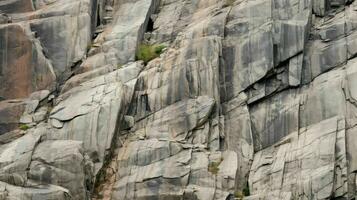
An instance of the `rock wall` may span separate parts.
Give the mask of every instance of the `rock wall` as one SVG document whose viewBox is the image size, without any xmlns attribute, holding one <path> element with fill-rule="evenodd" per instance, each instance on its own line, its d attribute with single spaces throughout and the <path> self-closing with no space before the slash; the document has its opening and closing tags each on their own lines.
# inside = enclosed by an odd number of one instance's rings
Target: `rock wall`
<svg viewBox="0 0 357 200">
<path fill-rule="evenodd" d="M 352 0 L 80 0 L 2 0 L 0 7 L 0 200 L 22 199 L 27 200 L 53 199 L 132 200 L 180 200 L 287 199 L 355 199 L 357 194 L 357 152 L 357 107 L 357 3 Z M 148 62 L 141 61 L 137 53 L 143 50 L 143 43 L 148 48 L 161 47 L 154 50 L 157 57 Z"/>
</svg>

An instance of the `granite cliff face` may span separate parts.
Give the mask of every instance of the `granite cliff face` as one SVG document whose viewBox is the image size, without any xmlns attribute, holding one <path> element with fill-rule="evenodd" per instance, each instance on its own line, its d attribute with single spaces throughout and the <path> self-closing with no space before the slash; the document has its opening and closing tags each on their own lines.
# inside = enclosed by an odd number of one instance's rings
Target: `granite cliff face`
<svg viewBox="0 0 357 200">
<path fill-rule="evenodd" d="M 289 200 L 356 199 L 357 192 L 357 2 L 348 0 L 0 0 L 0 200 L 180 200 Z M 155 59 L 143 62 L 138 55 L 144 43 L 148 48 L 160 46 Z"/>
</svg>

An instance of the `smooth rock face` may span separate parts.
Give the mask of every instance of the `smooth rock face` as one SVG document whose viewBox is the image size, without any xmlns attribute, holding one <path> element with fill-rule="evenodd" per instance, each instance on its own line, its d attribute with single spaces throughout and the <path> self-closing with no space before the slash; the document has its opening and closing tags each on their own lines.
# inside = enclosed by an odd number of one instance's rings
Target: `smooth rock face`
<svg viewBox="0 0 357 200">
<path fill-rule="evenodd" d="M 91 34 L 90 13 L 68 13 L 67 15 L 36 20 L 30 21 L 31 30 L 35 32 L 41 43 L 45 49 L 45 53 L 52 63 L 54 71 L 59 79 L 62 80 L 70 75 L 70 67 L 74 65 L 74 63 L 80 61 L 85 54 L 91 38 Z M 73 3 L 62 9 L 66 9 L 69 7 L 74 10 L 84 10 L 83 6 L 83 2 L 79 2 Z"/>
<path fill-rule="evenodd" d="M 32 1 L 26 0 L 6 0 L 1 2 L 0 7 L 0 11 L 8 16 L 10 21 L 19 23 L 14 23 L 1 25 L 0 30 L 1 45 L 0 58 L 1 62 L 0 69 L 0 81 L 5 84 L 0 90 L 0 98 L 22 98 L 37 90 L 46 89 L 55 90 L 56 81 L 64 81 L 71 73 L 71 67 L 85 56 L 86 52 L 91 40 L 91 28 L 92 2 L 87 0 L 75 1 L 62 0 L 60 1 L 45 1 L 43 7 L 34 6 Z"/>
<path fill-rule="evenodd" d="M 279 200 L 356 199 L 357 190 L 357 2 L 351 0 L 91 0 L 0 0 L 0 200 L 71 200 L 227 200 L 240 199 Z M 154 52 L 159 56 L 148 62 L 138 61 L 137 54 L 142 44 L 164 47 Z"/>
<path fill-rule="evenodd" d="M 23 113 L 25 109 L 26 104 L 25 104 L 24 100 L 20 99 L 19 100 L 5 101 L 1 101 L 0 104 L 0 135 L 10 131 L 19 127 L 19 120 Z"/>
<path fill-rule="evenodd" d="M 0 99 L 22 98 L 26 97 L 32 92 L 43 89 L 48 89 L 53 90 L 55 85 L 56 78 L 51 63 L 47 60 L 39 43 L 32 35 L 29 25 L 13 24 L 0 25 L 0 41 L 1 39 L 0 48 L 0 80 L 1 84 L 0 93 Z"/>
</svg>

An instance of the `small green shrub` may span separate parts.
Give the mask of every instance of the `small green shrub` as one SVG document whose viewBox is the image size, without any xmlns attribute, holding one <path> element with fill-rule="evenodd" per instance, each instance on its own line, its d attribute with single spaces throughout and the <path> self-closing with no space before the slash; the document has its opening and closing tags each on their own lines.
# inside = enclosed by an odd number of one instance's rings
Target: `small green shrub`
<svg viewBox="0 0 357 200">
<path fill-rule="evenodd" d="M 213 162 L 209 163 L 208 167 L 208 171 L 215 175 L 219 172 L 219 166 L 223 160 L 223 158 L 218 162 Z"/>
<path fill-rule="evenodd" d="M 140 45 L 137 51 L 136 56 L 136 60 L 143 60 L 146 65 L 149 61 L 150 61 L 160 56 L 160 55 L 166 47 L 165 45 L 151 45 L 144 44 Z"/>
<path fill-rule="evenodd" d="M 155 53 L 159 55 L 161 54 L 166 47 L 165 45 L 158 45 L 154 47 Z"/>
<path fill-rule="evenodd" d="M 210 163 L 208 167 L 208 171 L 215 175 L 218 173 L 219 169 L 219 163 L 215 162 L 211 162 L 213 163 Z"/>
<path fill-rule="evenodd" d="M 23 125 L 20 125 L 19 129 L 22 130 L 26 131 L 27 130 L 29 129 L 29 126 L 25 124 L 21 124 Z"/>
<path fill-rule="evenodd" d="M 236 191 L 234 194 L 235 198 L 239 199 L 243 199 L 244 198 L 244 194 L 240 191 Z"/>
<path fill-rule="evenodd" d="M 123 67 L 123 65 L 119 63 L 118 65 L 117 63 L 117 69 L 119 69 Z"/>
</svg>

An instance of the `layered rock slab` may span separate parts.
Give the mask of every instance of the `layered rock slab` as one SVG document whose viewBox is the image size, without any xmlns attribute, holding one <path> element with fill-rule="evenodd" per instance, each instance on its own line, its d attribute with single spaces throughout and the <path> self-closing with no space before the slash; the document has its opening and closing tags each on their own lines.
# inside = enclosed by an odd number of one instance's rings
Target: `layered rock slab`
<svg viewBox="0 0 357 200">
<path fill-rule="evenodd" d="M 355 116 L 351 115 L 355 108 L 350 104 L 349 94 L 354 91 L 354 86 L 347 80 L 355 75 L 356 60 L 352 59 L 344 68 L 331 71 L 322 75 L 313 81 L 308 88 L 304 88 L 300 90 L 290 90 L 275 96 L 275 103 L 262 102 L 255 106 L 251 113 L 255 146 L 256 153 L 250 175 L 250 183 L 256 196 L 251 198 L 268 198 L 268 196 L 260 195 L 263 191 L 272 195 L 279 199 L 293 199 L 297 198 L 320 199 L 335 197 L 348 198 L 354 195 L 354 189 L 355 181 L 346 177 L 354 177 L 354 159 L 352 151 L 355 142 L 347 138 L 354 138 L 354 128 Z M 263 188 L 260 184 L 266 175 L 271 180 L 283 180 L 279 184 Z M 290 179 L 286 170 L 293 170 L 292 174 L 301 174 Z M 283 165 L 290 168 L 274 171 L 275 167 Z M 298 148 L 292 147 L 294 143 L 298 144 Z M 334 89 L 333 96 L 329 90 Z M 314 162 L 321 158 L 321 162 Z M 280 107 L 277 111 L 275 106 Z M 281 178 L 286 176 L 288 179 Z M 296 158 L 291 160 L 292 156 Z"/>
<path fill-rule="evenodd" d="M 222 84 L 222 98 L 227 101 L 233 98 L 270 74 L 279 66 L 292 59 L 303 51 L 307 34 L 311 12 L 309 9 L 311 1 L 298 1 L 294 2 L 290 1 L 285 2 L 279 1 L 259 0 L 257 1 L 243 1 L 234 5 L 227 18 L 227 22 L 225 26 L 225 36 L 223 45 L 224 65 L 220 73 Z M 296 79 L 294 83 L 282 82 L 288 86 L 290 84 L 295 85 L 300 83 L 299 73 L 302 69 L 302 62 L 297 63 L 296 70 L 289 72 L 289 66 L 285 66 L 289 74 Z M 268 91 L 267 86 L 263 85 L 265 87 L 259 90 L 259 95 L 265 96 Z M 254 101 L 262 97 L 254 97 Z M 269 84 L 264 82 L 261 84 Z M 256 86 L 252 89 L 257 89 Z"/>
<path fill-rule="evenodd" d="M 222 153 L 218 151 L 220 147 L 219 140 L 220 136 L 219 121 L 217 114 L 218 108 L 214 106 L 220 101 L 218 79 L 215 75 L 218 71 L 221 43 L 220 38 L 214 34 L 223 35 L 223 26 L 219 26 L 225 19 L 228 9 L 221 13 L 209 14 L 209 10 L 202 6 L 202 13 L 187 27 L 187 31 L 176 39 L 173 47 L 168 49 L 161 57 L 150 62 L 139 76 L 132 105 L 129 114 L 134 116 L 135 123 L 124 143 L 120 145 L 119 153 L 108 169 L 108 184 L 104 184 L 103 197 L 111 194 L 111 199 L 148 199 L 152 198 L 173 199 L 189 198 L 198 199 L 225 199 L 232 195 L 234 188 L 234 179 L 237 167 L 237 155 L 233 151 Z M 217 30 L 210 29 L 211 24 L 221 28 Z M 110 175 L 114 175 L 115 179 L 111 179 Z M 114 173 L 109 169 L 115 169 Z"/>
<path fill-rule="evenodd" d="M 48 138 L 58 139 L 83 141 L 85 150 L 89 153 L 96 164 L 96 170 L 98 171 L 104 161 L 104 158 L 111 146 L 113 137 L 117 130 L 119 130 L 120 120 L 122 120 L 125 113 L 131 100 L 136 81 L 136 77 L 140 71 L 142 66 L 140 63 L 134 63 L 123 68 L 87 81 L 77 86 L 62 94 L 58 99 L 58 105 L 54 107 L 50 114 L 49 119 L 53 131 L 48 134 Z"/>
<path fill-rule="evenodd" d="M 0 199 L 61 199 L 65 200 L 70 199 L 83 199 L 87 198 L 87 183 L 85 179 L 91 176 L 85 169 L 85 164 L 82 143 L 75 141 L 42 141 L 43 133 L 38 129 L 30 132 L 24 136 L 10 143 L 1 146 L 0 152 L 0 163 L 1 167 L 0 176 Z"/>
<path fill-rule="evenodd" d="M 15 167 L 16 171 L 12 170 L 12 174 L 4 175 L 1 180 L 7 183 L 14 191 L 3 194 L 8 198 L 18 195 L 24 198 L 65 199 L 90 199 L 90 192 L 96 180 L 96 176 L 111 148 L 113 137 L 120 128 L 120 125 L 132 96 L 137 76 L 141 70 L 142 64 L 138 62 L 127 65 L 120 69 L 89 80 L 78 78 L 79 84 L 70 88 L 56 99 L 57 104 L 49 114 L 48 122 L 38 124 L 33 128 L 29 129 L 26 135 L 3 147 L 5 152 L 16 152 L 19 147 L 18 143 L 25 147 L 21 142 L 31 142 L 27 137 L 36 136 L 37 140 L 33 142 L 33 146 L 29 147 L 28 153 L 20 155 L 27 156 L 19 161 L 15 160 L 8 164 L 11 169 Z M 48 91 L 35 93 L 31 96 L 32 102 L 37 101 L 35 105 L 30 103 L 25 106 L 26 113 L 35 111 L 41 99 L 46 99 L 49 93 Z M 5 165 L 2 170 L 8 169 Z"/>
<path fill-rule="evenodd" d="M 340 197 L 346 195 L 347 189 L 347 165 L 346 154 L 345 121 L 337 117 L 325 120 L 317 124 L 307 127 L 304 131 L 292 133 L 273 146 L 265 149 L 255 154 L 250 176 L 250 188 L 253 195 L 247 199 L 268 199 L 272 198 L 279 199 L 326 199 L 332 197 Z"/>
<path fill-rule="evenodd" d="M 235 152 L 231 151 L 224 152 L 214 151 L 209 151 L 208 147 L 209 141 L 209 133 L 215 130 L 210 125 L 209 120 L 214 104 L 213 98 L 201 96 L 196 99 L 184 100 L 167 107 L 155 113 L 144 120 L 147 125 L 140 128 L 143 122 L 137 122 L 132 133 L 126 136 L 124 134 L 121 138 L 126 138 L 125 142 L 119 145 L 118 155 L 112 160 L 107 170 L 107 179 L 102 188 L 99 199 L 105 198 L 118 199 L 148 199 L 152 198 L 173 199 L 189 198 L 198 199 L 225 199 L 233 193 L 237 164 L 237 156 Z M 170 118 L 166 117 L 168 113 L 170 113 Z"/>
<path fill-rule="evenodd" d="M 49 144 L 39 145 L 67 155 L 65 144 L 78 148 L 77 141 L 84 141 L 84 149 L 72 151 L 89 153 L 96 166 L 93 172 L 100 180 L 104 175 L 99 170 L 109 157 L 109 152 L 120 151 L 110 166 L 103 166 L 113 177 L 109 182 L 115 193 L 105 192 L 105 198 L 149 199 L 156 198 L 219 199 L 233 198 L 233 193 L 245 187 L 251 162 L 256 154 L 250 176 L 251 190 L 254 196 L 247 198 L 285 199 L 296 198 L 353 198 L 356 182 L 356 165 L 354 153 L 355 126 L 354 67 L 347 62 L 355 56 L 354 40 L 354 3 L 347 5 L 345 10 L 335 10 L 323 9 L 335 15 L 322 18 L 310 15 L 317 14 L 317 6 L 326 5 L 324 1 L 230 1 L 230 6 L 219 4 L 223 1 L 174 1 L 166 0 L 156 15 L 148 16 L 153 13 L 154 1 L 99 2 L 107 11 L 119 9 L 113 16 L 119 19 L 105 18 L 115 24 L 115 30 L 111 31 L 109 26 L 90 48 L 89 59 L 74 73 L 87 72 L 73 77 L 65 84 L 48 121 L 43 139 L 56 139 L 56 145 Z M 84 185 L 90 188 L 91 174 L 83 185 L 83 173 L 76 169 L 75 174 L 66 166 L 60 170 L 55 160 L 50 165 L 42 160 L 57 156 L 38 152 L 30 175 L 41 183 L 42 190 L 26 190 L 30 195 L 41 192 L 48 198 L 60 199 L 74 194 L 73 198 L 83 198 Z M 15 21 L 22 21 L 32 18 L 32 29 L 41 30 L 39 41 L 50 47 L 51 35 L 69 44 L 68 36 L 61 38 L 51 33 L 49 37 L 43 30 L 59 24 L 64 23 L 66 28 L 72 29 L 67 19 L 77 19 L 78 2 L 58 1 L 53 4 L 38 0 L 34 8 L 43 11 L 11 15 Z M 145 67 L 137 82 L 130 78 L 138 75 L 142 67 L 128 70 L 126 65 L 120 65 L 134 58 L 135 51 L 130 44 L 139 42 L 149 17 L 153 20 L 153 30 L 144 35 L 149 43 L 168 42 L 170 46 L 165 53 Z M 284 169 L 281 170 L 282 154 L 292 154 L 286 145 L 297 144 L 307 144 L 301 147 L 303 153 L 291 163 L 284 156 Z M 293 183 L 291 188 L 288 184 L 267 184 L 265 177 L 270 177 L 272 181 L 286 178 Z M 336 117 L 338 122 L 336 136 L 325 132 Z M 36 110 L 36 101 L 31 101 L 28 108 L 32 110 L 31 118 L 48 108 Z M 80 46 L 72 45 L 73 51 L 82 53 L 85 37 L 75 37 L 82 41 Z M 330 1 L 333 9 L 348 3 L 343 1 Z M 313 174 L 312 178 L 292 178 L 294 174 Z M 312 165 L 309 159 L 312 154 L 319 160 L 319 166 Z M 12 182 L 12 190 L 23 196 L 19 186 Z M 295 167 L 295 161 L 309 165 L 305 168 Z M 72 59 L 58 59 L 58 63 L 70 63 Z M 119 149 L 114 150 L 109 141 L 118 143 Z M 307 141 L 317 135 L 311 132 L 324 134 L 311 139 L 313 149 Z M 53 21 L 49 16 L 58 17 L 53 26 L 47 25 Z M 48 183 L 62 186 L 62 188 L 43 186 Z M 346 151 L 336 151 L 343 148 L 342 142 L 346 139 Z M 73 187 L 74 179 L 80 179 L 81 183 Z M 129 51 L 119 51 L 129 43 Z M 76 160 L 82 161 L 80 154 L 75 153 Z M 68 56 L 52 52 L 54 57 Z M 57 16 L 66 8 L 64 17 Z M 122 67 L 126 70 L 119 72 L 114 70 Z M 60 12 L 52 12 L 58 5 Z M 50 180 L 45 178 L 48 173 L 52 175 Z M 249 58 L 245 56 L 245 51 L 250 53 Z M 83 24 L 82 28 L 87 29 L 87 24 Z M 315 127 L 323 127 L 319 132 Z M 73 61 L 81 59 L 79 55 Z M 245 72 L 245 66 L 251 67 Z"/>
<path fill-rule="evenodd" d="M 191 198 L 198 199 L 226 199 L 229 195 L 227 189 L 232 191 L 234 184 L 234 179 L 236 171 L 234 169 L 237 162 L 235 152 L 226 152 L 226 154 L 216 153 L 201 152 L 197 149 L 189 146 L 167 141 L 159 141 L 155 139 L 151 139 L 143 141 L 133 142 L 126 146 L 119 152 L 118 159 L 118 163 L 119 169 L 113 189 L 112 199 L 146 199 L 158 197 L 164 199 L 170 198 L 171 199 Z M 212 162 L 217 162 L 219 168 L 219 172 L 209 172 L 208 166 Z"/>
<path fill-rule="evenodd" d="M 87 199 L 89 195 L 87 191 L 91 183 L 90 181 L 92 176 L 90 166 L 85 159 L 83 147 L 83 143 L 79 141 L 63 140 L 57 140 L 53 141 L 49 140 L 40 143 L 36 148 L 32 156 L 32 161 L 29 167 L 30 168 L 28 175 L 30 179 L 44 185 L 48 184 L 57 185 L 67 189 L 72 199 Z"/>
</svg>

